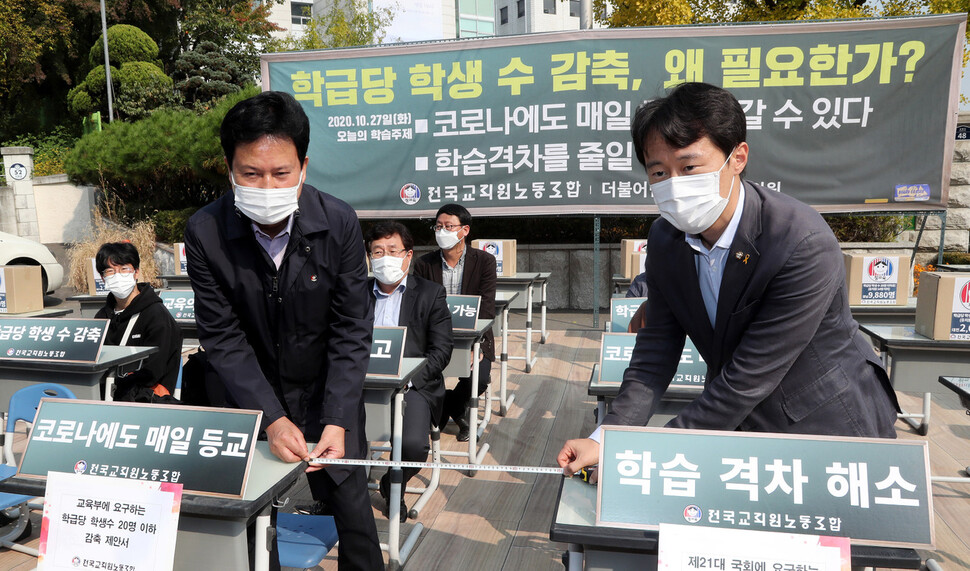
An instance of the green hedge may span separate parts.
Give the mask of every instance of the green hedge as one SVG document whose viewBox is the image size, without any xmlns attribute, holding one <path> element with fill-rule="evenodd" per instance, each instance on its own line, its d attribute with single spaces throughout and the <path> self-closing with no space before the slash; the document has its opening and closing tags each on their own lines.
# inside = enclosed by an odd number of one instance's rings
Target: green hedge
<svg viewBox="0 0 970 571">
<path fill-rule="evenodd" d="M 108 28 L 108 41 L 109 57 L 112 67 L 118 66 L 128 62 L 153 62 L 157 60 L 159 52 L 158 44 L 146 33 L 137 27 L 124 24 L 116 24 Z M 89 62 L 92 67 L 104 62 L 103 34 L 99 34 L 97 40 L 91 47 L 89 51 Z"/>
<path fill-rule="evenodd" d="M 161 242 L 169 243 L 182 242 L 186 225 L 188 220 L 199 208 L 194 207 L 191 207 L 180 210 L 173 210 L 159 211 L 152 216 L 157 240 Z"/>
</svg>

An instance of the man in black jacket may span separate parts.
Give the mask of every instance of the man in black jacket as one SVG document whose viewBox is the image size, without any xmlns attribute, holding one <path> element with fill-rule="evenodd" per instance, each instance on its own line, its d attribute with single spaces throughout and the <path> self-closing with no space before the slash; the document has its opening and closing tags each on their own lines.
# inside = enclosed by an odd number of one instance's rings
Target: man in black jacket
<svg viewBox="0 0 970 571">
<path fill-rule="evenodd" d="M 440 424 L 445 391 L 442 371 L 449 363 L 453 346 L 452 324 L 444 287 L 415 275 L 407 276 L 413 256 L 413 239 L 406 227 L 397 222 L 380 222 L 368 231 L 365 238 L 375 278 L 369 281 L 374 306 L 375 326 L 405 326 L 407 330 L 404 352 L 404 357 L 424 357 L 428 359 L 420 373 L 413 378 L 405 395 L 405 411 L 402 444 L 402 461 L 426 462 L 429 450 L 429 437 L 431 426 Z M 383 498 L 389 501 L 389 472 L 381 480 L 379 489 Z M 414 468 L 404 468 L 402 490 L 419 470 Z M 407 511 L 402 495 L 400 521 L 406 521 Z"/>
<path fill-rule="evenodd" d="M 479 314 L 481 319 L 493 319 L 495 315 L 495 295 L 497 280 L 495 256 L 483 251 L 466 246 L 472 218 L 467 209 L 457 204 L 447 204 L 438 209 L 434 226 L 435 237 L 440 249 L 426 254 L 415 261 L 414 274 L 444 286 L 448 295 L 479 295 L 481 299 Z M 444 413 L 450 416 L 459 428 L 457 440 L 466 442 L 469 438 L 468 405 L 471 395 L 471 376 L 461 378 L 453 390 L 447 390 L 444 405 Z M 490 368 L 495 358 L 494 335 L 490 328 L 482 342 L 482 357 L 479 363 L 479 377 L 478 396 L 485 392 L 490 381 Z"/>
<path fill-rule="evenodd" d="M 153 402 L 174 392 L 181 362 L 181 350 L 182 336 L 179 327 L 150 284 L 138 283 L 140 263 L 140 257 L 135 246 L 128 242 L 103 244 L 96 255 L 95 264 L 109 291 L 104 307 L 99 310 L 94 318 L 110 320 L 104 344 L 119 346 L 158 347 L 159 351 L 146 358 L 139 369 L 116 377 L 113 399 L 121 401 Z"/>
<path fill-rule="evenodd" d="M 357 215 L 347 203 L 303 183 L 308 162 L 309 120 L 298 102 L 286 93 L 267 91 L 239 103 L 228 112 L 219 130 L 233 191 L 203 208 L 189 220 L 185 240 L 200 340 L 210 364 L 223 383 L 230 406 L 263 411 L 263 427 L 272 452 L 285 462 L 296 462 L 318 457 L 363 459 L 365 452 L 363 388 L 370 352 L 372 323 L 363 240 Z M 306 468 L 313 499 L 327 501 L 333 511 L 339 536 L 338 563 L 339 569 L 381 569 L 383 564 L 364 471 L 362 467 L 314 467 Z M 318 442 L 308 453 L 307 442 Z"/>
</svg>

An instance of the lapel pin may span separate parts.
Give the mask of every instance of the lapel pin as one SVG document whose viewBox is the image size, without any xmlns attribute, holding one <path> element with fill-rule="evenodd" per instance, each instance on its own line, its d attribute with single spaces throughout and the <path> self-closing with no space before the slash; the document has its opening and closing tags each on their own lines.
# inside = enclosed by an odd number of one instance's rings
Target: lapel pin
<svg viewBox="0 0 970 571">
<path fill-rule="evenodd" d="M 319 279 L 318 278 L 316 274 L 314 274 L 310 276 L 310 277 L 311 282 L 315 282 Z"/>
<path fill-rule="evenodd" d="M 736 259 L 741 261 L 745 264 L 747 264 L 749 258 L 749 254 L 744 253 L 740 251 L 738 251 L 734 254 Z"/>
</svg>

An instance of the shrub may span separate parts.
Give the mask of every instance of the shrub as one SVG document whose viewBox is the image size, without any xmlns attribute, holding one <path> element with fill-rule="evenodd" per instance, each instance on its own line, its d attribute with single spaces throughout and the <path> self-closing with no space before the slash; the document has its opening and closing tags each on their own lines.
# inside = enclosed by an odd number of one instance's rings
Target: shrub
<svg viewBox="0 0 970 571">
<path fill-rule="evenodd" d="M 108 37 L 109 60 L 113 67 L 129 62 L 152 62 L 157 59 L 159 52 L 158 44 L 145 32 L 134 26 L 123 24 L 116 24 L 107 29 Z M 104 62 L 103 43 L 103 34 L 99 34 L 97 40 L 91 47 L 89 51 L 89 62 L 92 67 Z"/>
<path fill-rule="evenodd" d="M 179 210 L 166 210 L 155 213 L 152 217 L 156 235 L 158 241 L 167 243 L 182 242 L 183 240 L 185 228 L 189 218 L 198 210 L 195 206 Z"/>
<path fill-rule="evenodd" d="M 965 265 L 970 264 L 970 253 L 960 252 L 943 252 L 943 264 Z"/>
<path fill-rule="evenodd" d="M 70 152 L 77 139 L 66 127 L 60 126 L 47 133 L 41 134 L 29 134 L 6 141 L 0 142 L 0 146 L 7 147 L 32 147 L 34 151 L 33 161 L 34 165 L 33 177 L 66 173 L 63 162 Z M 0 184 L 4 184 L 4 177 L 0 172 Z"/>
<path fill-rule="evenodd" d="M 907 218 L 898 216 L 864 215 L 830 215 L 825 217 L 826 221 L 840 242 L 893 242 L 906 227 Z"/>
</svg>

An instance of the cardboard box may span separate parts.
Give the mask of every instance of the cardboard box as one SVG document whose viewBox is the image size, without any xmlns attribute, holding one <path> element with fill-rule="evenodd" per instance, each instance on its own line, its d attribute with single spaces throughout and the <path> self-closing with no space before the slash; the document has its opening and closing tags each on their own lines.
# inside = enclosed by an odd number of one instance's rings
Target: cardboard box
<svg viewBox="0 0 970 571">
<path fill-rule="evenodd" d="M 488 239 L 480 239 L 472 241 L 472 247 L 483 250 L 490 253 L 495 256 L 496 260 L 497 275 L 504 277 L 513 276 L 517 273 L 516 264 L 516 240 Z"/>
<path fill-rule="evenodd" d="M 909 256 L 901 255 L 846 254 L 844 256 L 847 286 L 850 305 L 872 305 L 895 306 L 907 305 L 909 299 L 910 276 L 909 267 Z"/>
<path fill-rule="evenodd" d="M 43 309 L 43 291 L 42 272 L 40 266 L 14 265 L 16 266 L 0 266 L 0 313 L 12 314 L 39 311 Z"/>
<path fill-rule="evenodd" d="M 185 243 L 174 243 L 175 263 L 175 275 L 188 275 L 187 266 L 187 262 L 185 254 Z"/>
<path fill-rule="evenodd" d="M 641 272 L 636 271 L 639 266 L 632 261 L 631 255 L 635 253 L 646 253 L 647 247 L 647 239 L 621 239 L 620 266 L 620 274 L 627 278 L 633 278 Z"/>
<path fill-rule="evenodd" d="M 921 272 L 917 301 L 915 325 L 916 332 L 926 337 L 939 340 L 970 340 L 970 273 L 944 272 Z"/>
<path fill-rule="evenodd" d="M 91 258 L 87 275 L 88 293 L 91 295 L 107 295 L 108 293 L 103 279 L 96 269 L 96 260 Z"/>
<path fill-rule="evenodd" d="M 646 271 L 646 262 L 647 256 L 646 252 L 635 252 L 630 254 L 628 267 L 631 273 L 625 276 L 631 279 Z"/>
</svg>

